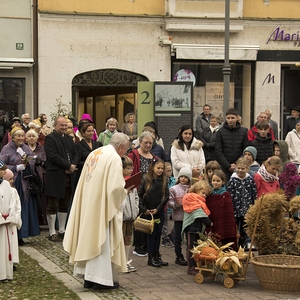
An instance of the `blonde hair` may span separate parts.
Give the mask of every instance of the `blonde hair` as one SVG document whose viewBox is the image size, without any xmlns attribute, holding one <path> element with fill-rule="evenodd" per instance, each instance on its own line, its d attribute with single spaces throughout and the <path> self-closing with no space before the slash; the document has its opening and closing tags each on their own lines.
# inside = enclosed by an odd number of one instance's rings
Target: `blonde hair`
<svg viewBox="0 0 300 300">
<path fill-rule="evenodd" d="M 188 191 L 190 193 L 198 193 L 202 190 L 207 190 L 209 195 L 212 191 L 212 189 L 208 182 L 204 180 L 197 182 L 190 187 Z"/>
<path fill-rule="evenodd" d="M 118 128 L 119 124 L 117 120 L 115 118 L 111 118 L 107 120 L 106 125 L 107 130 L 108 128 L 111 123 L 115 123 L 116 124 L 116 128 Z"/>
<path fill-rule="evenodd" d="M 280 168 L 281 164 L 281 159 L 277 156 L 273 156 L 269 157 L 265 162 L 262 163 L 266 166 L 267 165 L 272 166 L 276 165 L 274 166 L 279 166 Z"/>
<path fill-rule="evenodd" d="M 246 166 L 248 169 L 250 164 L 249 162 L 246 158 L 242 157 L 238 159 L 235 164 L 238 165 Z"/>
<path fill-rule="evenodd" d="M 125 168 L 133 166 L 133 162 L 131 158 L 127 156 L 123 156 L 125 157 L 122 157 L 122 166 L 124 170 Z"/>
</svg>

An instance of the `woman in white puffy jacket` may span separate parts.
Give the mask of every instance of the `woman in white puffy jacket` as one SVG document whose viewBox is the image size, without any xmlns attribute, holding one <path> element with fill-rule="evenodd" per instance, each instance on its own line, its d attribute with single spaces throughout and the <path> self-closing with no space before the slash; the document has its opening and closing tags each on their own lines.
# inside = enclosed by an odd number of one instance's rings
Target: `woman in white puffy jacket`
<svg viewBox="0 0 300 300">
<path fill-rule="evenodd" d="M 288 145 L 289 149 L 288 150 L 289 157 L 291 162 L 292 162 L 295 164 L 300 165 L 300 122 L 299 120 L 296 124 L 295 129 L 294 129 L 289 132 L 288 133 L 285 139 L 285 141 Z"/>
<path fill-rule="evenodd" d="M 194 137 L 194 132 L 192 126 L 188 125 L 183 125 L 179 133 L 178 139 L 173 142 L 171 149 L 171 159 L 173 171 L 173 175 L 177 180 L 179 172 L 182 167 L 190 167 L 192 171 L 192 178 L 198 178 L 202 175 L 205 165 L 205 158 L 203 148 L 202 150 L 203 143 Z"/>
</svg>

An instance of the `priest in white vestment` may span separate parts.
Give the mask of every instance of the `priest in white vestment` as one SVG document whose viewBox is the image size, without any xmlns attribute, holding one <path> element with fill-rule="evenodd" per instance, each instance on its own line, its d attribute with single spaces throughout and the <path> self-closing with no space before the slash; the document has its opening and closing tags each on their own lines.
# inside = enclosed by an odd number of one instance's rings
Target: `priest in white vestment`
<svg viewBox="0 0 300 300">
<path fill-rule="evenodd" d="M 128 137 L 122 133 L 115 133 L 112 138 L 109 145 L 97 149 L 90 153 L 85 162 L 75 193 L 63 243 L 64 249 L 69 253 L 70 257 L 69 262 L 74 264 L 74 274 L 77 275 L 83 274 L 86 288 L 103 289 L 119 287 L 118 280 L 118 271 L 125 272 L 127 268 L 123 238 L 122 229 L 123 214 L 122 209 L 122 203 L 128 192 L 124 187 L 125 183 L 123 176 L 121 157 L 125 155 L 129 145 Z"/>
</svg>

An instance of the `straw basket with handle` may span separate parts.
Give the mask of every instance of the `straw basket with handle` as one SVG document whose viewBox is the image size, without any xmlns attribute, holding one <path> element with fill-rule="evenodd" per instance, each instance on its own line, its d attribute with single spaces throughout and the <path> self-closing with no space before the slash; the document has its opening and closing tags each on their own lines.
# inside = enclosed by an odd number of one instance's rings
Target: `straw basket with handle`
<svg viewBox="0 0 300 300">
<path fill-rule="evenodd" d="M 150 213 L 151 217 L 151 220 L 146 219 L 142 218 L 141 217 L 142 214 L 139 215 L 134 222 L 133 225 L 135 229 L 135 230 L 149 234 L 150 234 L 153 232 L 154 228 L 154 221 L 153 214 Z"/>
</svg>

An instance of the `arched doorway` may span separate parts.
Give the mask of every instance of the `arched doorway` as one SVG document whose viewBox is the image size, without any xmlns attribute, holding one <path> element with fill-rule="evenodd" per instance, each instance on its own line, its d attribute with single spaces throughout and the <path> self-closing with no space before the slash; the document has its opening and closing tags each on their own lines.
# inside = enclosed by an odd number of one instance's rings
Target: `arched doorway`
<svg viewBox="0 0 300 300">
<path fill-rule="evenodd" d="M 116 118 L 120 122 L 120 128 L 124 121 L 124 117 L 127 113 L 132 111 L 136 114 L 137 81 L 149 81 L 149 79 L 143 75 L 125 70 L 115 69 L 100 69 L 79 74 L 74 77 L 72 81 L 72 107 L 79 121 L 83 113 L 88 113 L 92 117 L 98 133 L 105 128 L 105 121 L 107 117 L 111 116 Z"/>
</svg>

